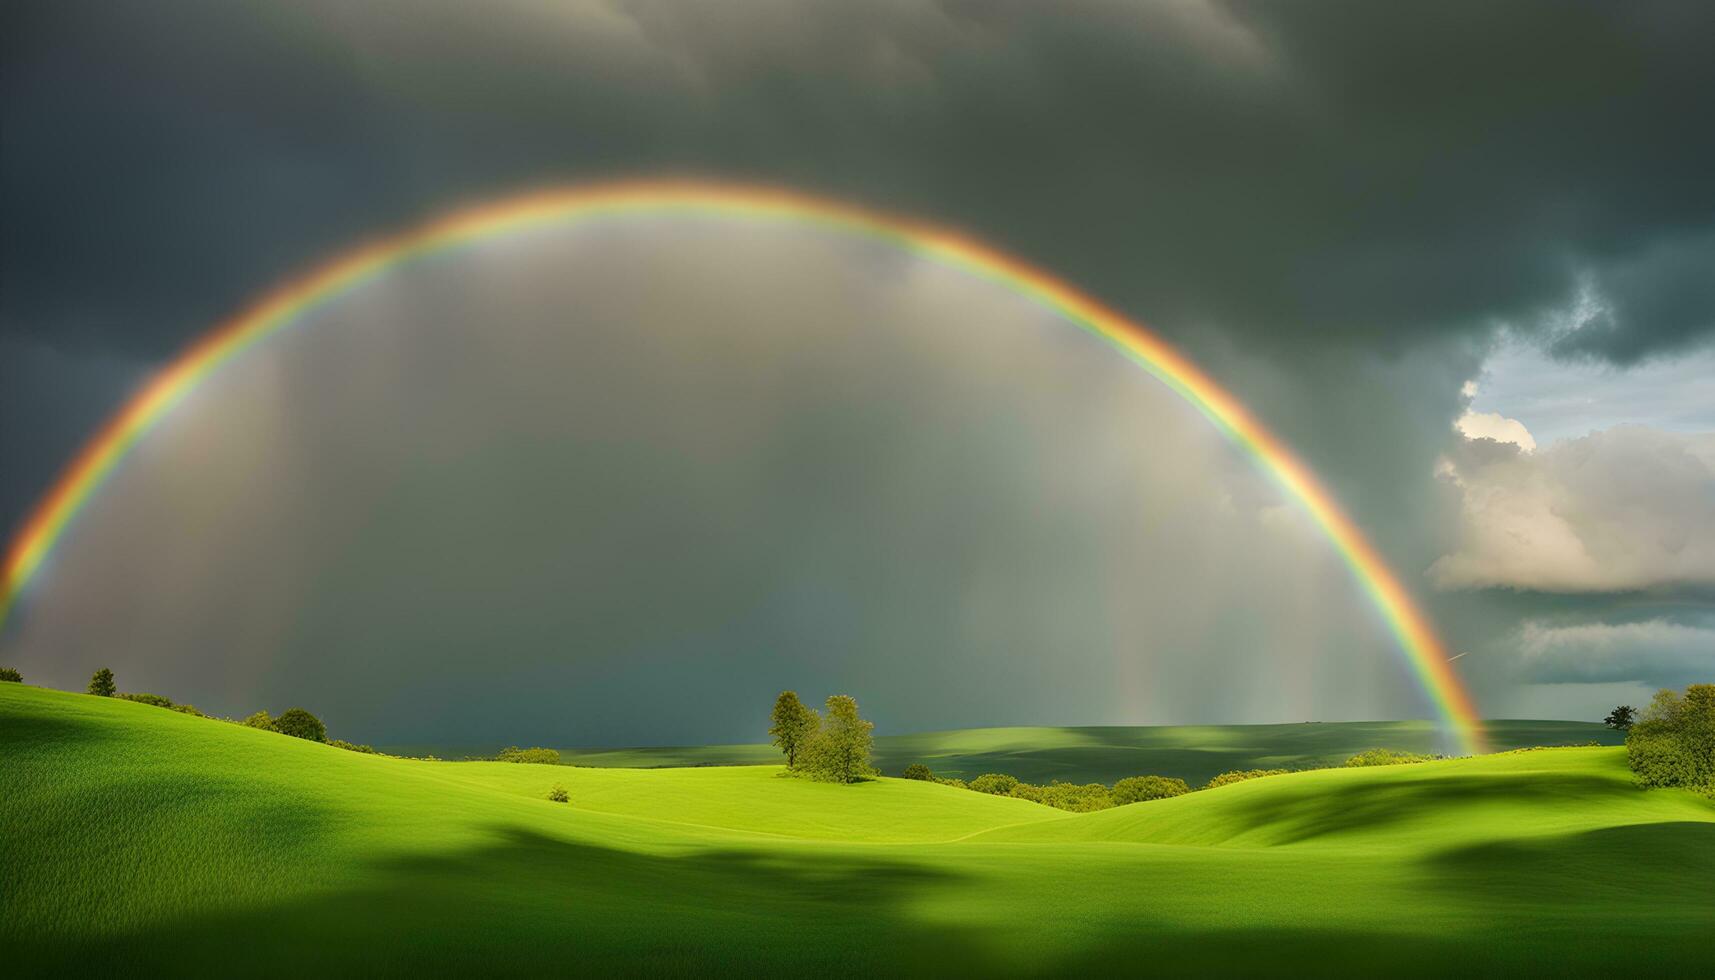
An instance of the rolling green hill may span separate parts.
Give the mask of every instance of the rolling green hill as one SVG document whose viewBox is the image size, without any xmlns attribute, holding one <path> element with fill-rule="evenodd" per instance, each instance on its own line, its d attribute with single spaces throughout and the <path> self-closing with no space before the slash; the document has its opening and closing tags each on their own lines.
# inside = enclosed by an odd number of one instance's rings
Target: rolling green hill
<svg viewBox="0 0 1715 980">
<path fill-rule="evenodd" d="M 926 763 L 939 775 L 968 779 L 987 772 L 1004 772 L 1034 784 L 1054 781 L 1113 783 L 1116 779 L 1143 774 L 1173 775 L 1198 786 L 1222 771 L 1259 768 L 1303 769 L 1337 765 L 1352 755 L 1374 747 L 1429 754 L 1437 749 L 1437 729 L 1428 721 L 1396 721 L 1212 726 L 998 727 L 876 737 L 875 760 L 882 773 L 896 775 L 912 762 Z M 780 752 L 766 743 L 730 745 L 561 750 L 563 760 L 574 765 L 630 768 L 779 764 Z M 1592 722 L 1499 720 L 1486 723 L 1492 750 L 1551 745 L 1621 744 L 1624 735 Z M 454 747 L 408 746 L 395 749 L 399 754 L 432 754 L 446 758 L 491 754 L 498 748 L 462 749 Z"/>
<path fill-rule="evenodd" d="M 7 973 L 311 971 L 328 975 L 784 972 L 1012 974 L 1185 971 L 1282 975 L 1496 973 L 1585 975 L 1707 969 L 1715 911 L 1715 803 L 1683 792 L 1634 789 L 1620 748 L 1557 749 L 1411 766 L 1292 774 L 1083 816 L 930 784 L 886 779 L 844 788 L 780 776 L 777 767 L 635 770 L 412 761 L 369 756 L 128 702 L 0 683 L 0 961 Z M 570 790 L 570 805 L 544 799 L 555 782 Z"/>
</svg>

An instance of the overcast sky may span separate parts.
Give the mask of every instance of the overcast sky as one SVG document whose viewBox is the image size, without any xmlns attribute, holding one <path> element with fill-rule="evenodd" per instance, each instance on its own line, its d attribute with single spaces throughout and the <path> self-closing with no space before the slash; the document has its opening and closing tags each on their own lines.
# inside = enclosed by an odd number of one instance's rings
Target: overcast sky
<svg viewBox="0 0 1715 980">
<path fill-rule="evenodd" d="M 15 528 L 77 447 L 143 377 L 245 300 L 338 249 L 470 202 L 553 183 L 671 172 L 779 183 L 957 225 L 1049 269 L 1160 330 L 1237 393 L 1319 471 L 1435 617 L 1486 715 L 1597 718 L 1614 703 L 1715 674 L 1715 72 L 1715 10 L 1698 3 L 723 3 L 183 2 L 120 4 L 8 3 L 0 49 L 0 524 Z M 246 356 L 173 413 L 84 514 L 0 638 L 0 657 L 41 682 L 71 687 L 108 662 L 123 682 L 229 713 L 302 702 L 328 714 L 336 732 L 378 741 L 619 742 L 749 739 L 776 689 L 852 693 L 891 731 L 973 724 L 1229 721 L 1426 715 L 1428 709 L 1354 585 L 1301 518 L 1191 411 L 1123 360 L 991 286 L 819 232 L 716 222 L 653 221 L 525 235 L 387 277 Z"/>
</svg>

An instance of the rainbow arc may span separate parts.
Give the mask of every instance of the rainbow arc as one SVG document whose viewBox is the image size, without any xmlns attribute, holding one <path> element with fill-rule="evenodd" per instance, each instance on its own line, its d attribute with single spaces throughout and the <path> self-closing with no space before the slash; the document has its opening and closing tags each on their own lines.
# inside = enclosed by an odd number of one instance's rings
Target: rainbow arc
<svg viewBox="0 0 1715 980">
<path fill-rule="evenodd" d="M 396 266 L 420 256 L 535 226 L 635 213 L 696 213 L 812 224 L 883 241 L 1011 289 L 1104 340 L 1183 397 L 1244 450 L 1307 512 L 1332 542 L 1386 622 L 1412 672 L 1437 709 L 1440 720 L 1467 754 L 1482 750 L 1482 728 L 1471 699 L 1430 622 L 1372 544 L 1309 469 L 1238 400 L 1163 339 L 1049 273 L 955 231 L 926 222 L 889 215 L 781 188 L 676 180 L 647 180 L 588 185 L 523 195 L 460 211 L 415 229 L 347 252 L 270 294 L 202 337 L 157 375 L 89 440 L 23 525 L 7 552 L 0 582 L 0 630 L 72 520 L 132 448 L 201 380 L 252 346 Z"/>
</svg>

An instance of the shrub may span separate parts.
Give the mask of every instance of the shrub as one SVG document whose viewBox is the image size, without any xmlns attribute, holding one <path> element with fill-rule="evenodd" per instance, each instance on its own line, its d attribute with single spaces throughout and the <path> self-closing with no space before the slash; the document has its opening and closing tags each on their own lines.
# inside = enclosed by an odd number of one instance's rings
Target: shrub
<svg viewBox="0 0 1715 980">
<path fill-rule="evenodd" d="M 187 704 L 175 704 L 171 706 L 174 711 L 198 717 L 208 717 L 193 705 Z"/>
<path fill-rule="evenodd" d="M 496 758 L 497 761 L 525 764 L 535 764 L 558 765 L 562 759 L 557 749 L 538 747 L 522 748 L 510 746 L 500 751 Z"/>
<path fill-rule="evenodd" d="M 1043 804 L 1072 812 L 1090 812 L 1111 808 L 1114 804 L 1111 792 L 1107 786 L 1099 783 L 1079 784 L 1056 782 L 1040 787 L 1029 787 L 1035 791 L 1030 795 L 1014 794 Z M 1020 783 L 1018 789 L 1024 789 L 1030 785 Z"/>
<path fill-rule="evenodd" d="M 317 742 L 326 742 L 326 727 L 321 721 L 305 709 L 294 707 L 284 712 L 273 721 L 272 730 L 289 736 Z"/>
<path fill-rule="evenodd" d="M 1628 762 L 1640 785 L 1647 787 L 1682 787 L 1715 797 L 1715 684 L 1688 685 L 1683 695 L 1667 689 L 1659 691 L 1641 717 L 1631 728 L 1626 739 Z"/>
<path fill-rule="evenodd" d="M 914 763 L 905 767 L 902 773 L 902 778 L 913 780 L 928 781 L 934 781 L 935 777 L 929 767 L 920 763 Z"/>
<path fill-rule="evenodd" d="M 1251 779 L 1270 776 L 1287 774 L 1288 770 L 1282 769 L 1231 771 L 1220 774 L 1212 778 L 1203 788 L 1212 789 Z"/>
<path fill-rule="evenodd" d="M 274 720 L 266 710 L 260 710 L 243 719 L 241 723 L 249 727 L 267 730 L 274 730 Z"/>
<path fill-rule="evenodd" d="M 1147 775 L 1121 779 L 1114 784 L 1112 791 L 1113 804 L 1126 805 L 1138 802 L 1169 798 L 1190 793 L 1190 788 L 1184 780 L 1170 777 Z"/>
<path fill-rule="evenodd" d="M 1419 763 L 1432 761 L 1438 757 L 1431 755 L 1424 755 L 1379 748 L 1375 748 L 1352 756 L 1343 763 L 1344 767 L 1364 767 Z"/>
<path fill-rule="evenodd" d="M 122 699 L 169 709 L 174 707 L 174 703 L 168 698 L 150 693 L 138 692 L 128 692 L 115 695 Z"/>
<path fill-rule="evenodd" d="M 551 801 L 563 803 L 569 802 L 569 793 L 563 785 L 556 784 L 550 791 L 547 798 Z"/>
<path fill-rule="evenodd" d="M 334 739 L 328 743 L 334 747 L 365 754 L 379 754 L 372 746 L 364 744 L 356 744 L 340 739 Z"/>
<path fill-rule="evenodd" d="M 997 773 L 987 773 L 973 779 L 968 783 L 968 788 L 974 791 L 1003 796 L 1011 795 L 1013 790 L 1019 785 L 1019 780 L 1010 775 Z"/>
<path fill-rule="evenodd" d="M 969 789 L 968 785 L 964 780 L 954 777 L 936 777 L 932 780 L 939 784 L 961 789 Z"/>
<path fill-rule="evenodd" d="M 115 695 L 116 689 L 113 672 L 109 669 L 104 667 L 95 672 L 88 686 L 87 693 L 98 696 L 111 697 Z"/>
<path fill-rule="evenodd" d="M 17 669 L 10 667 L 0 667 L 0 682 L 9 682 L 22 683 L 22 675 Z"/>
</svg>

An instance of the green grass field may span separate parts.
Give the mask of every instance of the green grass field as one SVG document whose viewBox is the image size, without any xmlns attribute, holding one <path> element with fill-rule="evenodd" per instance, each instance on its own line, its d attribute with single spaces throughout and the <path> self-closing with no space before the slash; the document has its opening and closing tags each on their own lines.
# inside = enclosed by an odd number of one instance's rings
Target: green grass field
<svg viewBox="0 0 1715 980">
<path fill-rule="evenodd" d="M 925 783 L 885 779 L 846 788 L 783 777 L 775 766 L 639 770 L 411 761 L 364 755 L 122 701 L 0 683 L 0 961 L 8 975 L 96 972 L 481 973 L 924 973 L 1008 974 L 1189 972 L 1305 975 L 1694 973 L 1707 967 L 1715 924 L 1715 803 L 1681 791 L 1634 789 L 1620 748 L 1553 749 L 1410 766 L 1298 773 L 1083 816 Z M 570 806 L 544 799 L 556 781 L 570 789 Z"/>
<path fill-rule="evenodd" d="M 876 737 L 875 762 L 883 774 L 897 774 L 912 762 L 926 763 L 939 775 L 969 779 L 987 772 L 1004 772 L 1035 784 L 1055 780 L 1112 784 L 1117 779 L 1144 774 L 1176 776 L 1198 786 L 1222 771 L 1261 768 L 1307 769 L 1337 765 L 1352 755 L 1374 747 L 1429 754 L 1437 749 L 1437 730 L 1429 721 L 1394 721 L 1212 726 L 999 727 Z M 561 750 L 563 760 L 575 765 L 631 768 L 724 765 L 772 765 L 782 761 L 778 749 L 766 744 Z M 1560 721 L 1488 721 L 1488 736 L 1493 750 L 1538 746 L 1623 743 L 1623 735 L 1595 723 Z M 395 753 L 449 758 L 493 754 L 498 747 L 477 749 L 442 746 L 400 746 Z"/>
</svg>

